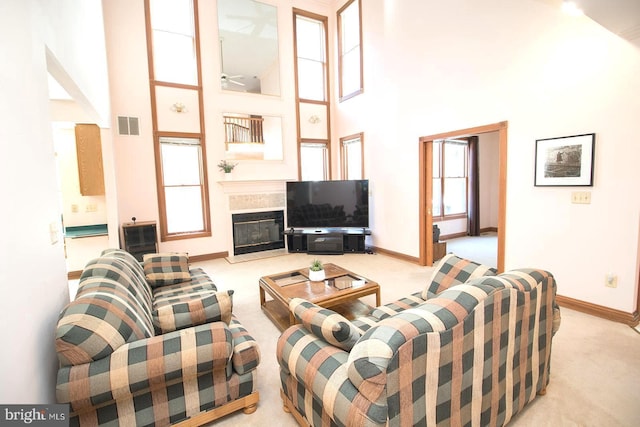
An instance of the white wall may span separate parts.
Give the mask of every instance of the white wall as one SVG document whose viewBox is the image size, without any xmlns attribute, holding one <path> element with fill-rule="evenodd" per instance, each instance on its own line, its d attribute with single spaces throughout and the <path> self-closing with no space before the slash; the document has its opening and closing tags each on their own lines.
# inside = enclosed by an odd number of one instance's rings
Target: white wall
<svg viewBox="0 0 640 427">
<path fill-rule="evenodd" d="M 1 340 L 10 351 L 3 351 L 0 357 L 1 378 L 0 399 L 3 403 L 43 403 L 53 401 L 56 359 L 53 347 L 54 329 L 58 311 L 68 299 L 64 256 L 60 231 L 60 217 L 53 147 L 48 119 L 47 78 L 44 46 L 34 13 L 37 9 L 34 2 L 15 0 L 0 3 L 0 41 L 0 54 L 6 66 L 0 67 L 0 142 L 0 197 L 4 202 L 2 213 L 2 243 L 0 249 L 0 284 L 3 296 L 0 303 Z M 57 230 L 57 243 L 52 243 L 50 236 L 51 223 Z"/>
<path fill-rule="evenodd" d="M 0 355 L 0 403 L 47 403 L 55 401 L 55 378 L 57 363 L 54 347 L 55 327 L 59 311 L 69 299 L 63 246 L 60 227 L 61 209 L 58 191 L 47 86 L 47 60 L 62 75 L 78 77 L 77 91 L 91 107 L 93 114 L 108 109 L 99 93 L 107 84 L 95 74 L 84 74 L 82 62 L 73 47 L 80 38 L 94 50 L 101 52 L 100 44 L 92 42 L 92 34 L 101 29 L 92 19 L 100 10 L 100 1 L 72 0 L 54 2 L 31 0 L 8 0 L 0 2 L 0 54 L 6 66 L 0 67 L 0 181 L 0 197 L 4 202 L 1 218 L 2 238 L 0 249 L 0 284 L 2 295 L 0 306 L 1 339 L 5 349 Z M 76 34 L 79 22 L 89 25 Z M 81 76 L 91 78 L 84 81 Z"/>
<path fill-rule="evenodd" d="M 365 169 L 373 184 L 375 205 L 371 222 L 376 246 L 418 257 L 418 137 L 508 120 L 508 170 L 505 268 L 536 267 L 547 269 L 556 275 L 562 295 L 630 313 L 635 309 L 638 256 L 640 193 L 632 189 L 640 180 L 640 169 L 634 165 L 640 155 L 640 144 L 635 143 L 640 132 L 640 52 L 637 48 L 585 17 L 569 17 L 539 1 L 466 0 L 411 2 L 372 0 L 363 2 L 364 93 L 338 105 L 333 119 L 334 137 L 364 131 L 366 143 Z M 572 188 L 533 187 L 534 149 L 536 139 L 596 132 L 595 179 L 591 205 L 572 205 L 570 199 Z M 603 281 L 608 271 L 619 276 L 618 289 L 605 288 Z"/>
</svg>

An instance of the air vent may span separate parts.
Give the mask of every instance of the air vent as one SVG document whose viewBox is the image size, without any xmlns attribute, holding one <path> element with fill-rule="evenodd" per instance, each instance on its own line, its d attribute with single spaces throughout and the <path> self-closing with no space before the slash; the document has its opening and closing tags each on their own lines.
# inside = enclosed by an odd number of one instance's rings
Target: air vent
<svg viewBox="0 0 640 427">
<path fill-rule="evenodd" d="M 118 135 L 139 135 L 139 118 L 135 117 L 117 116 L 118 124 Z"/>
</svg>

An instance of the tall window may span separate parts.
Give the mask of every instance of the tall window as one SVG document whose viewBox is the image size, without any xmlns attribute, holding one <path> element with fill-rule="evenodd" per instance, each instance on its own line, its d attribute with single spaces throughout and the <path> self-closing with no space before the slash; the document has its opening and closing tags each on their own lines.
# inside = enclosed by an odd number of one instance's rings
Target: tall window
<svg viewBox="0 0 640 427">
<path fill-rule="evenodd" d="M 148 27 L 147 31 L 150 56 L 150 78 L 157 188 L 159 205 L 160 237 L 162 241 L 211 235 L 209 213 L 204 134 L 204 124 L 202 108 L 202 91 L 200 85 L 200 75 L 197 10 L 198 0 L 145 0 Z M 173 116 L 168 120 L 165 112 L 172 103 L 184 99 L 198 99 L 199 105 L 188 106 L 199 115 L 199 123 L 181 121 L 180 116 Z"/>
<path fill-rule="evenodd" d="M 160 137 L 161 156 L 163 181 L 162 185 L 166 207 L 167 230 L 168 234 L 185 233 L 204 229 L 202 198 L 202 184 L 200 172 L 200 167 L 202 154 L 200 140 L 193 138 L 182 138 Z"/>
<path fill-rule="evenodd" d="M 339 82 L 339 92 L 340 102 L 358 94 L 363 92 L 362 52 L 361 11 L 360 0 L 349 0 L 337 13 L 338 32 Z"/>
<path fill-rule="evenodd" d="M 153 52 L 153 67 L 155 80 L 167 82 L 197 85 L 198 81 L 196 61 L 194 21 L 194 8 L 191 0 L 174 0 L 170 1 L 150 0 L 150 16 L 152 28 Z"/>
<path fill-rule="evenodd" d="M 341 166 L 343 179 L 364 179 L 363 147 L 363 133 L 358 134 L 340 139 L 341 143 Z"/>
<path fill-rule="evenodd" d="M 327 145 L 322 143 L 303 143 L 300 148 L 301 166 L 301 180 L 324 180 L 327 178 L 326 173 L 328 166 L 328 154 Z"/>
<path fill-rule="evenodd" d="M 299 169 L 299 177 L 304 180 L 324 180 L 330 178 L 330 160 L 331 156 L 330 145 L 328 71 L 327 48 L 328 44 L 327 33 L 327 17 L 314 14 L 294 8 L 294 41 L 297 102 Z"/>
<path fill-rule="evenodd" d="M 465 217 L 467 212 L 467 181 L 468 143 L 463 140 L 442 140 L 433 142 L 433 216 L 434 220 Z"/>
<path fill-rule="evenodd" d="M 327 97 L 326 84 L 327 79 L 326 72 L 326 34 L 324 22 L 320 20 L 301 15 L 297 15 L 295 21 L 298 94 L 299 97 L 306 100 L 326 101 Z"/>
</svg>

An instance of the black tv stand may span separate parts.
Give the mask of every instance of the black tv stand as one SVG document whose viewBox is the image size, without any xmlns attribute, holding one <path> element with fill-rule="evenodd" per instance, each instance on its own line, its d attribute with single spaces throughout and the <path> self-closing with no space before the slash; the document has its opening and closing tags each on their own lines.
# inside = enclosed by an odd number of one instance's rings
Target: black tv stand
<svg viewBox="0 0 640 427">
<path fill-rule="evenodd" d="M 287 246 L 289 252 L 302 252 L 312 254 L 333 254 L 356 253 L 365 253 L 365 237 L 371 234 L 371 230 L 367 228 L 350 228 L 291 228 L 285 231 Z"/>
</svg>

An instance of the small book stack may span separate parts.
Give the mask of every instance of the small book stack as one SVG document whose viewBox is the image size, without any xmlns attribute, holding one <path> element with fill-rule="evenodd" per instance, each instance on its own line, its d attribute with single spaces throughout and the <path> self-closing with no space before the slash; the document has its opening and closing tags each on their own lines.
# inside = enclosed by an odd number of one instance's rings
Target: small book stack
<svg viewBox="0 0 640 427">
<path fill-rule="evenodd" d="M 335 288 L 340 289 L 340 290 L 349 288 L 353 286 L 353 278 L 349 276 L 341 276 L 343 277 L 339 277 L 335 278 L 334 283 Z"/>
</svg>

